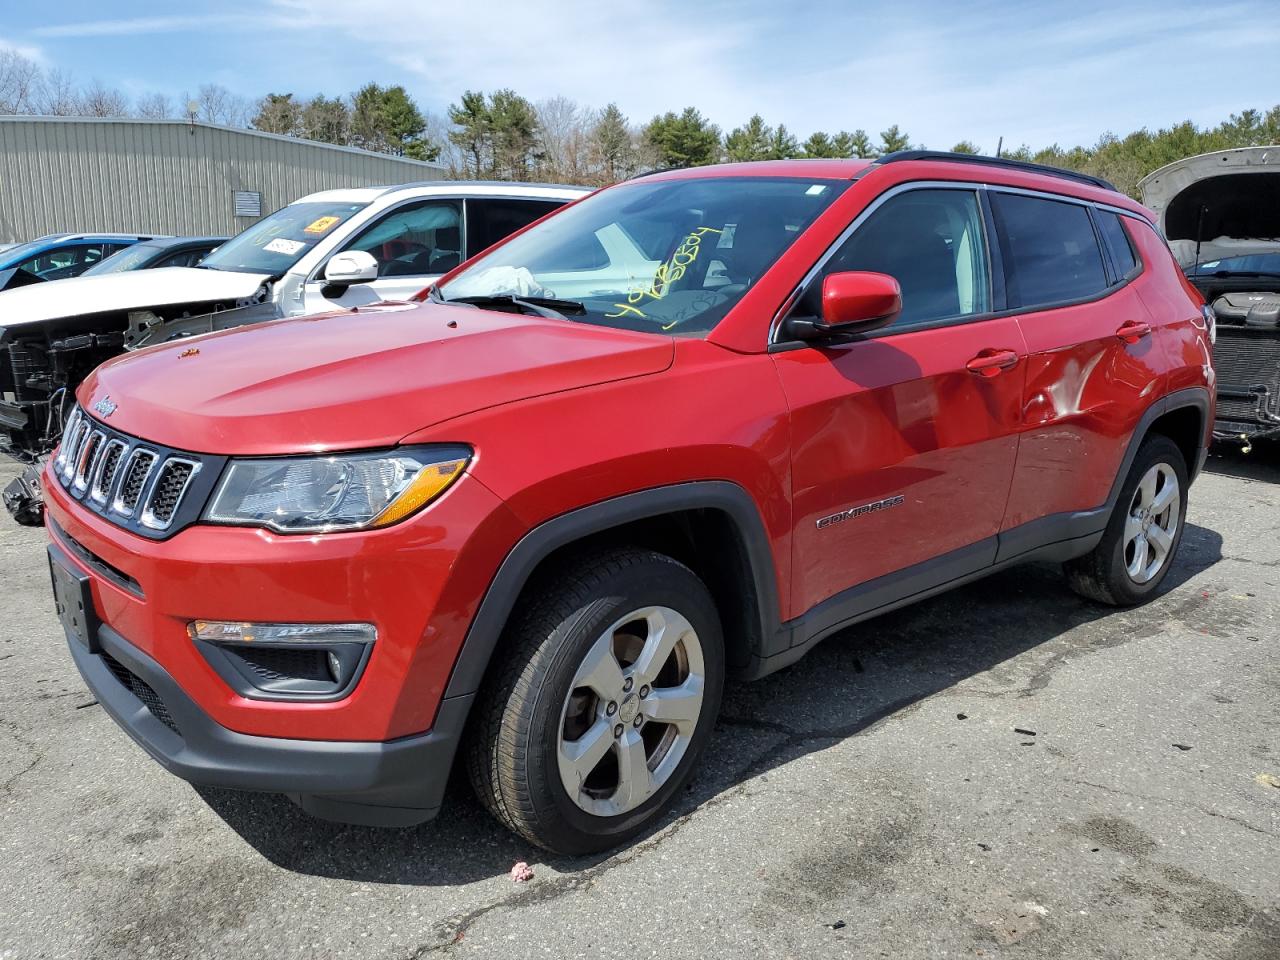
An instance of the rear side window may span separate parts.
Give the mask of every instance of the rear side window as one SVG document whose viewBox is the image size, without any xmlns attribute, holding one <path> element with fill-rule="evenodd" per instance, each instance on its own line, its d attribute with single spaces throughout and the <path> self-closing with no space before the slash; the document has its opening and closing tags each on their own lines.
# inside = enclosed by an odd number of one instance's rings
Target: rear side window
<svg viewBox="0 0 1280 960">
<path fill-rule="evenodd" d="M 468 199 L 466 203 L 467 231 L 467 256 L 473 256 L 514 232 L 535 221 L 563 205 L 560 201 L 546 201 L 503 199 Z"/>
<path fill-rule="evenodd" d="M 1131 241 L 1119 215 L 1104 210 L 1095 210 L 1095 216 L 1114 269 L 1117 280 L 1127 279 L 1135 272 L 1138 264 Z"/>
<path fill-rule="evenodd" d="M 1077 204 L 992 191 L 991 201 L 1000 233 L 1010 307 L 1034 307 L 1089 298 L 1102 293 L 1108 286 L 1100 248 L 1086 207 Z"/>
</svg>

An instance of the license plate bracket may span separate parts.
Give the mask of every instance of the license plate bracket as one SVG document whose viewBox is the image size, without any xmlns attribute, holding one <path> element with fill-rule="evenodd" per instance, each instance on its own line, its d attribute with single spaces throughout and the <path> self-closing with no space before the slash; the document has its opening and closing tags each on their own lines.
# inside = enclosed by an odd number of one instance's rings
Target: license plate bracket
<svg viewBox="0 0 1280 960">
<path fill-rule="evenodd" d="M 56 612 L 63 627 L 69 636 L 93 653 L 101 652 L 98 641 L 98 629 L 101 624 L 94 605 L 90 577 L 70 566 L 69 562 L 63 559 L 51 545 L 48 550 L 50 571 Z"/>
</svg>

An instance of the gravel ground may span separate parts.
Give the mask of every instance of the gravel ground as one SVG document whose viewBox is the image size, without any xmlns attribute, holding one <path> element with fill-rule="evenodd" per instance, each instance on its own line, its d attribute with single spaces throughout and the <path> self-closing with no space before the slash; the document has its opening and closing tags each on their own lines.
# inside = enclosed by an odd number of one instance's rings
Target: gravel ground
<svg viewBox="0 0 1280 960">
<path fill-rule="evenodd" d="M 313 821 L 281 798 L 192 789 L 149 760 L 92 702 L 68 656 L 51 608 L 42 533 L 1 520 L 0 717 L 0 960 L 34 957 L 308 957 L 415 958 L 437 953 L 482 957 L 1085 957 L 1210 957 L 1255 960 L 1280 957 L 1280 589 L 1280 450 L 1261 449 L 1215 457 L 1192 492 L 1189 526 L 1165 593 L 1141 609 L 1113 613 L 1070 595 L 1057 569 L 1040 565 L 1012 571 L 845 632 L 781 675 L 731 689 L 708 761 L 674 812 L 647 837 L 602 859 L 548 859 L 493 824 L 458 783 L 437 822 L 408 831 L 377 831 Z M 532 863 L 534 880 L 513 885 L 507 872 L 518 859 Z"/>
</svg>

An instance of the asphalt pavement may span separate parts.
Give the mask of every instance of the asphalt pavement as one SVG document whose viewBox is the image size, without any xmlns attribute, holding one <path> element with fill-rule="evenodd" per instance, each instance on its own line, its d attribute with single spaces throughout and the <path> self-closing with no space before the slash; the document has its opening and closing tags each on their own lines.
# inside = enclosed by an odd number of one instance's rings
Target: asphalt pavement
<svg viewBox="0 0 1280 960">
<path fill-rule="evenodd" d="M 780 675 L 731 688 L 706 763 L 669 817 L 638 842 L 592 859 L 549 858 L 496 826 L 457 781 L 438 821 L 412 830 L 381 831 L 314 821 L 280 797 L 196 789 L 170 776 L 143 754 L 94 704 L 72 664 L 52 609 L 42 533 L 0 518 L 0 958 L 417 958 L 446 953 L 464 957 L 772 957 L 1279 958 L 1280 940 L 1280 449 L 1214 456 L 1193 490 L 1183 547 L 1162 595 L 1142 608 L 1115 612 L 1075 598 L 1052 565 L 1016 569 L 847 631 Z M 533 880 L 514 884 L 508 872 L 518 860 L 532 864 Z"/>
</svg>

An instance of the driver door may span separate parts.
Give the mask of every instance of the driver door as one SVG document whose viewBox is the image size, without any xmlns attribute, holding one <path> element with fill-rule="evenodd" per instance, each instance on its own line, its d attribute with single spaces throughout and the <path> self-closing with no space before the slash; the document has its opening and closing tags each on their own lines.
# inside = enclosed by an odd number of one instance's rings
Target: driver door
<svg viewBox="0 0 1280 960">
<path fill-rule="evenodd" d="M 812 297 L 827 273 L 863 269 L 892 275 L 901 285 L 903 310 L 890 326 L 843 343 L 777 344 L 772 352 L 792 416 L 793 614 L 813 613 L 818 630 L 991 565 L 1013 475 L 1026 364 L 1026 348 L 1016 318 L 993 316 L 999 300 L 992 283 L 986 220 L 975 189 L 913 188 L 889 197 L 865 217 L 817 272 L 799 306 L 809 316 L 822 309 Z"/>
<path fill-rule="evenodd" d="M 324 281 L 324 263 L 304 285 L 304 313 L 311 313 L 340 308 L 349 308 L 384 300 L 406 300 L 462 261 L 462 203 L 458 200 L 428 200 L 405 204 L 391 209 L 334 252 L 361 251 L 369 253 L 378 262 L 378 278 L 371 282 L 335 288 Z"/>
</svg>

